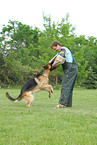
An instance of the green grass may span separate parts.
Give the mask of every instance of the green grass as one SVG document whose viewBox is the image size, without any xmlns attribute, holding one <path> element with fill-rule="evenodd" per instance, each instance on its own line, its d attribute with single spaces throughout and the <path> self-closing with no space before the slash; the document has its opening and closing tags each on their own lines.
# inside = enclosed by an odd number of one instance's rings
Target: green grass
<svg viewBox="0 0 97 145">
<path fill-rule="evenodd" d="M 53 107 L 57 105 L 59 100 L 60 94 L 60 90 L 54 90 L 54 92 L 51 99 L 48 98 L 48 93 L 44 92 L 39 92 L 35 94 L 35 99 L 32 108 L 26 108 L 26 106 L 25 102 L 21 101 L 17 103 L 13 103 L 8 101 L 5 96 L 6 90 L 10 93 L 12 97 L 17 97 L 19 93 L 20 89 L 0 89 L 0 145 L 96 145 L 97 143 L 97 90 L 88 90 L 80 88 L 76 88 L 74 89 L 73 100 L 73 107 L 71 108 L 53 109 Z"/>
</svg>

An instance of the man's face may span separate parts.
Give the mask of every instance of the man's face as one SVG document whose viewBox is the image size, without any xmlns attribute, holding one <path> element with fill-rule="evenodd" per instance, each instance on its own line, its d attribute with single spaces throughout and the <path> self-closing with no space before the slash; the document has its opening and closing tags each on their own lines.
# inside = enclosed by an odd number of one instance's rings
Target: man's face
<svg viewBox="0 0 97 145">
<path fill-rule="evenodd" d="M 61 47 L 59 46 L 61 45 L 56 45 L 58 46 L 54 46 L 51 48 L 55 51 L 59 52 Z"/>
</svg>

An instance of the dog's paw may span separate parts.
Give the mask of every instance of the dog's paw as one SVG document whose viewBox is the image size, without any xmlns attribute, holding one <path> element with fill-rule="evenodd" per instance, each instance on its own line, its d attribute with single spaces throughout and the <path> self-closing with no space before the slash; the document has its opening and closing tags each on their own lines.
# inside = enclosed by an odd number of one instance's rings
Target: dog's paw
<svg viewBox="0 0 97 145">
<path fill-rule="evenodd" d="M 49 98 L 51 98 L 51 93 L 49 93 Z"/>
<path fill-rule="evenodd" d="M 53 90 L 51 90 L 51 93 L 53 93 Z"/>
</svg>

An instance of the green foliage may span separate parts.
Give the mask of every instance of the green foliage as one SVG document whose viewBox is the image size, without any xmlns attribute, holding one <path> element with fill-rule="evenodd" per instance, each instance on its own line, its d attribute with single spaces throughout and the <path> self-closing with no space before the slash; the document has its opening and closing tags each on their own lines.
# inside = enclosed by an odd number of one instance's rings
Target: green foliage
<svg viewBox="0 0 97 145">
<path fill-rule="evenodd" d="M 0 69 L 1 69 L 3 64 L 4 64 L 3 54 L 1 52 L 0 55 Z"/>
<path fill-rule="evenodd" d="M 88 72 L 86 68 L 87 68 L 88 62 L 89 61 L 86 61 L 84 53 L 85 49 L 85 47 L 83 46 L 78 46 L 78 50 L 74 53 L 74 57 L 75 56 L 78 67 L 78 75 L 77 80 L 78 84 L 82 84 L 87 76 Z"/>
<path fill-rule="evenodd" d="M 97 75 L 94 71 L 93 73 L 93 69 L 90 67 L 88 71 L 88 75 L 85 81 L 85 84 L 86 88 L 91 89 L 97 89 Z"/>
<path fill-rule="evenodd" d="M 43 15 L 44 25 L 43 23 L 44 29 L 42 32 L 37 27 L 34 29 L 28 25 L 22 24 L 21 22 L 9 20 L 8 24 L 7 26 L 3 25 L 3 28 L 0 37 L 0 68 L 0 78 L 1 82 L 11 83 L 12 84 L 19 83 L 25 80 L 25 76 L 20 72 L 26 70 L 31 77 L 31 70 L 33 73 L 33 69 L 40 71 L 44 65 L 46 65 L 49 61 L 56 53 L 51 49 L 50 48 L 51 43 L 55 40 L 60 41 L 63 47 L 64 46 L 68 47 L 71 51 L 75 58 L 78 66 L 78 70 L 77 84 L 80 85 L 84 84 L 84 83 L 86 79 L 89 75 L 89 69 L 91 66 L 96 76 L 97 72 L 97 40 L 96 38 L 92 36 L 87 39 L 86 39 L 84 35 L 82 36 L 77 37 L 74 32 L 76 28 L 72 26 L 68 20 L 69 16 L 68 12 L 66 16 L 66 17 L 62 18 L 61 22 L 52 22 L 50 16 L 45 16 L 45 14 Z M 57 77 L 60 84 L 60 81 L 61 83 L 63 73 L 62 68 L 61 66 L 55 70 L 51 72 L 50 81 L 52 83 L 56 83 Z M 13 70 L 15 71 L 4 71 L 7 69 Z"/>
<path fill-rule="evenodd" d="M 33 31 L 32 27 L 28 26 L 30 25 L 21 24 L 23 23 L 16 21 L 11 21 L 10 19 L 7 26 L 4 25 L 4 26 L 1 33 L 0 32 L 1 36 L 0 38 L 1 42 L 0 40 L 1 51 L 2 49 L 4 54 L 5 53 L 4 50 L 6 50 L 6 54 L 9 49 L 11 52 L 11 49 L 19 49 L 23 47 L 23 49 L 26 45 L 26 47 L 30 47 L 29 46 L 31 42 L 35 47 L 37 45 L 38 41 L 38 28 L 35 28 Z"/>
<path fill-rule="evenodd" d="M 15 59 L 16 55 L 15 56 L 15 51 L 13 51 L 6 57 L 4 57 L 4 64 L 1 70 L 2 76 L 2 83 L 12 84 L 16 85 L 14 84 L 23 84 L 25 82 L 25 78 L 23 74 L 24 73 L 28 73 L 30 75 L 32 71 L 31 67 L 30 67 L 26 65 L 22 65 L 22 63 L 18 60 Z"/>
</svg>

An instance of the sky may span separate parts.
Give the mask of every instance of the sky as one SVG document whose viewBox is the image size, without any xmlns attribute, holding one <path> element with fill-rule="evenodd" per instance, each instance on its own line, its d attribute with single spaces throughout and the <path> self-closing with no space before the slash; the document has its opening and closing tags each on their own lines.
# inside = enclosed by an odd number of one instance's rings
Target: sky
<svg viewBox="0 0 97 145">
<path fill-rule="evenodd" d="M 86 37 L 90 36 L 97 37 L 97 0 L 0 0 L 0 31 L 2 31 L 3 25 L 3 24 L 7 25 L 9 20 L 9 19 L 13 21 L 19 21 L 25 24 L 29 25 L 33 27 L 37 27 L 41 30 L 43 30 L 43 12 L 46 16 L 50 16 L 51 17 L 51 21 L 57 23 L 57 22 L 61 22 L 62 18 L 66 17 L 66 14 L 69 13 L 69 22 L 76 28 L 75 33 L 77 36 L 81 35 L 85 35 Z"/>
</svg>

